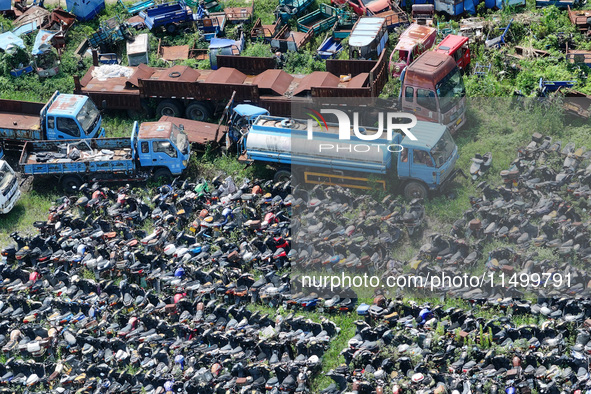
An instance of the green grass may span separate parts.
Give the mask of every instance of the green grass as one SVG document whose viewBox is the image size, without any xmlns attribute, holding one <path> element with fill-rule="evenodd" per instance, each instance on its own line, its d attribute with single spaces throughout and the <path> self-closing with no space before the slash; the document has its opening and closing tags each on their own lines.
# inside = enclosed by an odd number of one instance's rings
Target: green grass
<svg viewBox="0 0 591 394">
<path fill-rule="evenodd" d="M 44 193 L 37 191 L 33 191 L 28 193 L 24 193 L 13 209 L 9 214 L 0 216 L 0 246 L 5 246 L 12 241 L 9 235 L 14 231 L 19 231 L 26 234 L 33 235 L 38 232 L 33 226 L 33 222 L 47 220 L 49 208 L 53 205 L 58 196 L 52 192 Z"/>
</svg>

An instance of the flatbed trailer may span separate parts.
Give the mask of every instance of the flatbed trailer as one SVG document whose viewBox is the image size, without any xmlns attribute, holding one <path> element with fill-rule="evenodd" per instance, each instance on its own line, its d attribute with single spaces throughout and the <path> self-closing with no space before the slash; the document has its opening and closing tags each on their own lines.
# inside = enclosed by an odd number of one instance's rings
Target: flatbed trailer
<svg viewBox="0 0 591 394">
<path fill-rule="evenodd" d="M 305 15 L 298 19 L 297 23 L 298 29 L 303 32 L 308 32 L 311 30 L 317 35 L 332 28 L 337 20 L 339 11 L 337 9 L 325 4 L 320 4 L 319 8 L 311 13 Z"/>
<path fill-rule="evenodd" d="M 187 136 L 190 143 L 199 151 L 203 151 L 208 144 L 215 146 L 221 145 L 223 139 L 228 130 L 228 125 L 197 121 L 168 116 L 163 116 L 158 120 L 161 122 L 170 122 L 180 127 L 182 124 L 184 132 Z"/>
<path fill-rule="evenodd" d="M 61 185 L 65 190 L 77 189 L 82 183 L 96 180 L 117 182 L 142 181 L 151 176 L 157 178 L 178 175 L 186 168 L 191 154 L 187 138 L 182 129 L 169 122 L 152 122 L 144 123 L 140 126 L 135 121 L 130 138 L 106 138 L 82 140 L 42 141 L 30 141 L 25 144 L 20 157 L 19 164 L 24 174 L 34 176 L 58 178 Z"/>
<path fill-rule="evenodd" d="M 271 48 L 275 51 L 279 51 L 283 53 L 289 51 L 297 51 L 311 41 L 313 37 L 314 31 L 310 30 L 305 32 L 292 31 L 286 23 L 270 41 Z"/>
<path fill-rule="evenodd" d="M 589 34 L 591 27 L 591 10 L 571 10 L 570 6 L 567 6 L 568 14 L 570 20 L 578 29 L 582 34 Z"/>
<path fill-rule="evenodd" d="M 92 76 L 95 66 L 91 67 L 83 78 L 75 77 L 75 91 L 90 97 L 104 108 L 133 111 L 140 111 L 149 105 L 156 106 L 158 116 L 185 117 L 189 119 L 203 121 L 222 110 L 234 92 L 236 102 L 251 103 L 267 109 L 270 113 L 290 117 L 292 100 L 312 103 L 315 98 L 334 97 L 377 97 L 387 81 L 387 61 L 383 52 L 378 60 L 343 60 L 331 59 L 326 62 L 327 72 L 317 72 L 307 75 L 289 74 L 281 70 L 269 68 L 273 58 L 253 58 L 229 56 L 219 56 L 221 66 L 227 61 L 242 62 L 242 72 L 236 68 L 221 67 L 217 70 L 198 70 L 185 66 L 176 66 L 166 69 L 152 68 L 145 65 L 133 67 L 131 77 L 118 77 L 100 80 Z M 350 74 L 352 79 L 341 81 L 340 76 Z M 248 74 L 249 70 L 257 73 Z"/>
</svg>

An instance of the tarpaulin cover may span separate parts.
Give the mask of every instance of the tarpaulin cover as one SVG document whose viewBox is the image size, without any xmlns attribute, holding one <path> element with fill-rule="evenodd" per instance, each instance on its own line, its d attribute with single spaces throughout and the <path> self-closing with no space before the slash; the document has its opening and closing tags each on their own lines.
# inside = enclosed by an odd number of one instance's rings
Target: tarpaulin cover
<svg viewBox="0 0 591 394">
<path fill-rule="evenodd" d="M 24 49 L 25 47 L 23 40 L 13 33 L 11 32 L 7 32 L 0 34 L 0 49 L 4 51 L 5 51 L 12 45 L 20 47 Z"/>
<path fill-rule="evenodd" d="M 6 11 L 11 10 L 11 0 L 0 0 L 0 11 Z M 2 154 L 1 152 L 0 154 Z"/>
<path fill-rule="evenodd" d="M 473 15 L 476 13 L 476 8 L 478 5 L 480 1 L 481 0 L 465 0 L 464 5 L 464 10 L 470 14 Z"/>
<path fill-rule="evenodd" d="M 51 40 L 57 32 L 46 30 L 41 29 L 38 33 L 35 40 L 32 51 L 32 55 L 38 55 L 51 50 L 52 46 L 51 44 Z"/>
</svg>

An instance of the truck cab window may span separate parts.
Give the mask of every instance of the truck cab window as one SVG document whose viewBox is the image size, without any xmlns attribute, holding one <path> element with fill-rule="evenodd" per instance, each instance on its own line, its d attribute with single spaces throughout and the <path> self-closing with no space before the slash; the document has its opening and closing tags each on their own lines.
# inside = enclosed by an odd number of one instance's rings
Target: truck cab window
<svg viewBox="0 0 591 394">
<path fill-rule="evenodd" d="M 176 158 L 178 154 L 176 149 L 174 148 L 170 142 L 166 141 L 155 141 L 157 142 L 153 142 L 153 150 L 156 154 L 156 152 L 160 152 L 164 153 L 173 158 Z"/>
<path fill-rule="evenodd" d="M 429 153 L 425 151 L 415 149 L 413 152 L 413 164 L 421 164 L 429 166 L 429 167 L 433 167 L 433 162 Z"/>
<path fill-rule="evenodd" d="M 54 129 L 55 127 L 55 118 L 53 117 L 48 117 L 47 120 L 47 125 L 48 129 Z"/>
<path fill-rule="evenodd" d="M 406 87 L 405 90 L 405 100 L 409 102 L 411 102 L 413 101 L 414 89 L 413 87 Z"/>
<path fill-rule="evenodd" d="M 404 147 L 400 153 L 401 162 L 405 163 L 408 162 L 408 149 Z"/>
<path fill-rule="evenodd" d="M 435 94 L 433 91 L 424 89 L 417 89 L 417 104 L 427 109 L 432 111 L 436 111 L 437 109 Z"/>
<path fill-rule="evenodd" d="M 144 153 L 149 153 L 149 147 L 148 142 L 144 141 L 142 142 L 141 143 L 141 152 Z"/>
<path fill-rule="evenodd" d="M 57 117 L 57 129 L 61 132 L 73 137 L 80 137 L 80 130 L 78 125 L 75 120 L 69 118 Z"/>
</svg>

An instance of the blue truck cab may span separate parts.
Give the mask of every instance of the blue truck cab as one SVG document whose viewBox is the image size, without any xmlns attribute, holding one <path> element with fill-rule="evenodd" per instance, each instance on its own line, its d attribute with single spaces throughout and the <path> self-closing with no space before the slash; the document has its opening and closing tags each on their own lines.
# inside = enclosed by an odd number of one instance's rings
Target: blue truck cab
<svg viewBox="0 0 591 394">
<path fill-rule="evenodd" d="M 100 112 L 90 98 L 81 95 L 65 94 L 56 93 L 41 112 L 41 121 L 44 126 L 47 140 L 68 139 L 84 139 L 104 137 L 105 133 L 104 128 L 101 127 L 102 121 Z"/>
<path fill-rule="evenodd" d="M 399 179 L 405 182 L 405 194 L 409 194 L 421 197 L 425 186 L 430 190 L 441 189 L 457 175 L 458 171 L 454 169 L 459 156 L 458 149 L 447 127 L 425 122 L 418 122 L 412 130 L 413 135 L 418 139 L 412 141 L 407 135 L 401 140 L 400 145 L 405 148 L 396 156 L 396 172 Z"/>
<path fill-rule="evenodd" d="M 168 170 L 172 175 L 180 175 L 187 166 L 190 156 L 190 145 L 187 136 L 181 128 L 170 122 L 148 122 L 142 123 L 138 128 L 137 121 L 134 126 L 134 133 L 132 134 L 132 146 L 137 146 L 137 155 L 141 168 L 153 168 L 155 173 L 159 170 L 164 171 Z M 137 145 L 133 141 L 137 137 Z"/>
<path fill-rule="evenodd" d="M 238 142 L 242 136 L 246 134 L 258 116 L 269 116 L 269 113 L 266 109 L 249 104 L 238 104 L 233 108 L 232 113 L 228 122 L 229 129 L 228 130 L 228 134 L 232 142 Z"/>
</svg>

